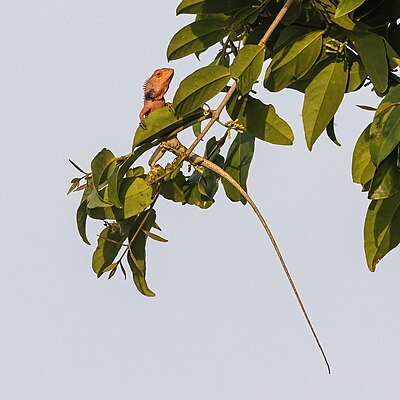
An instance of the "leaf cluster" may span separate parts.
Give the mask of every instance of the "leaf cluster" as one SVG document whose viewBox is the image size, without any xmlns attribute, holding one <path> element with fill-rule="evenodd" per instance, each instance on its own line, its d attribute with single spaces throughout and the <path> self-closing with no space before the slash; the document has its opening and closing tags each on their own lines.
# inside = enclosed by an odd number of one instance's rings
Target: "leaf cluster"
<svg viewBox="0 0 400 400">
<path fill-rule="evenodd" d="M 87 217 L 105 221 L 106 227 L 100 234 L 93 258 L 93 269 L 99 278 L 105 271 L 113 276 L 118 267 L 125 273 L 122 263 L 125 256 L 138 290 L 145 295 L 154 296 L 146 284 L 145 246 L 147 238 L 166 241 L 150 230 L 158 228 L 154 206 L 159 196 L 175 202 L 209 208 L 213 203 L 221 179 L 214 171 L 198 167 L 185 173 L 182 157 L 164 165 L 153 165 L 148 172 L 136 162 L 145 153 L 192 127 L 194 134 L 199 135 L 203 123 L 215 114 L 206 104 L 213 98 L 234 88 L 233 95 L 227 98 L 225 109 L 231 120 L 218 122 L 227 129 L 222 137 L 208 139 L 203 156 L 222 168 L 246 191 L 246 184 L 256 144 L 259 140 L 276 145 L 292 145 L 294 138 L 291 128 L 277 113 L 273 105 L 262 102 L 253 90 L 253 85 L 262 80 L 265 91 L 275 92 L 288 89 L 304 93 L 302 116 L 306 143 L 310 151 L 324 131 L 335 144 L 339 145 L 334 128 L 334 119 L 345 95 L 368 86 L 383 99 L 371 123 L 362 133 L 355 147 L 353 161 L 353 180 L 361 184 L 371 200 L 365 223 L 365 247 L 369 269 L 374 270 L 377 262 L 400 242 L 399 220 L 400 216 L 400 80 L 398 73 L 400 46 L 400 3 L 387 0 L 298 0 L 293 2 L 283 18 L 272 30 L 271 26 L 286 2 L 282 0 L 181 0 L 176 14 L 191 14 L 195 19 L 172 36 L 166 54 L 170 61 L 193 55 L 199 58 L 206 51 L 216 51 L 213 62 L 194 71 L 181 81 L 173 99 L 173 107 L 163 107 L 152 112 L 135 131 L 132 151 L 125 156 L 117 157 L 105 148 L 91 162 L 91 171 L 72 181 L 71 191 L 84 190 L 77 214 L 78 229 L 83 240 L 88 243 L 85 228 Z M 231 201 L 247 202 L 229 182 L 222 180 L 224 191 Z M 231 131 L 235 131 L 235 137 L 230 141 Z M 264 62 L 267 67 L 262 77 Z"/>
</svg>

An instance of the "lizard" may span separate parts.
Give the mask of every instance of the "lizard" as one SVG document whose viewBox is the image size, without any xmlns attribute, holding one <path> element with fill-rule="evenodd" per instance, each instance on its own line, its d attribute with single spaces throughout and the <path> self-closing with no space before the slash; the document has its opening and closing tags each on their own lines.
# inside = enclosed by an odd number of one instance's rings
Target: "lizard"
<svg viewBox="0 0 400 400">
<path fill-rule="evenodd" d="M 144 104 L 142 109 L 139 114 L 140 123 L 142 127 L 146 127 L 144 119 L 152 112 L 162 107 L 167 106 L 171 108 L 172 104 L 166 102 L 164 96 L 168 90 L 175 71 L 171 68 L 161 68 L 154 71 L 150 78 L 146 80 L 143 86 L 144 92 Z M 161 158 L 165 151 L 158 147 L 150 158 L 148 164 L 152 166 Z"/>
<path fill-rule="evenodd" d="M 144 105 L 139 115 L 140 121 L 142 123 L 147 115 L 156 110 L 167 105 L 168 107 L 172 104 L 166 102 L 164 96 L 168 90 L 169 86 L 174 74 L 174 70 L 170 68 L 162 68 L 154 71 L 150 78 L 146 80 L 143 86 L 144 92 Z"/>
</svg>

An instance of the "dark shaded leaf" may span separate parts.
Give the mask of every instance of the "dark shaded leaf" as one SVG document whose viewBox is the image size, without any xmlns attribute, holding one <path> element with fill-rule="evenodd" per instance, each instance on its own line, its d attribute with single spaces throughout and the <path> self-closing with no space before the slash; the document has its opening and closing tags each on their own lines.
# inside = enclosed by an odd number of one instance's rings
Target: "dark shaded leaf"
<svg viewBox="0 0 400 400">
<path fill-rule="evenodd" d="M 327 133 L 328 137 L 332 140 L 333 143 L 340 147 L 341 145 L 339 141 L 337 140 L 334 127 L 335 123 L 334 122 L 334 118 L 332 118 L 330 122 L 328 124 L 326 128 Z"/>
<path fill-rule="evenodd" d="M 124 178 L 122 181 L 119 193 L 120 198 L 123 204 L 123 209 L 119 209 L 115 207 L 88 209 L 88 213 L 92 218 L 99 219 L 122 220 L 127 219 L 140 213 L 151 204 L 153 191 L 151 186 L 147 185 L 144 178 L 137 177 L 132 178 Z"/>
<path fill-rule="evenodd" d="M 310 32 L 301 38 L 290 43 L 278 52 L 273 58 L 267 69 L 264 80 L 264 86 L 271 91 L 279 91 L 285 88 L 294 82 L 300 79 L 312 68 L 319 57 L 321 52 L 323 42 L 322 38 L 323 30 Z"/>
<path fill-rule="evenodd" d="M 361 58 L 363 64 L 372 82 L 377 93 L 384 93 L 388 86 L 388 77 L 389 69 L 386 54 L 386 49 L 384 39 L 380 36 L 373 33 L 353 32 L 350 36 L 349 36 L 354 43 L 356 49 Z"/>
<path fill-rule="evenodd" d="M 91 163 L 91 168 L 93 180 L 94 187 L 99 191 L 100 184 L 106 180 L 111 174 L 115 166 L 115 157 L 113 153 L 109 150 L 104 147 L 94 158 Z"/>
<path fill-rule="evenodd" d="M 156 294 L 149 289 L 146 280 L 146 249 L 147 235 L 142 231 L 145 230 L 149 231 L 155 222 L 156 214 L 154 210 L 149 210 L 151 211 L 142 213 L 136 217 L 128 236 L 130 247 L 127 257 L 130 268 L 132 272 L 134 282 L 139 292 L 148 297 L 154 297 Z"/>
<path fill-rule="evenodd" d="M 372 201 L 368 209 L 365 222 L 364 231 L 364 247 L 368 266 L 371 271 L 375 271 L 377 263 L 390 251 L 400 243 L 400 195 L 399 193 L 385 200 L 378 200 Z"/>
<path fill-rule="evenodd" d="M 224 13 L 228 13 L 232 12 L 241 8 L 259 4 L 258 0 L 217 0 L 219 1 L 211 0 L 183 0 L 178 6 L 176 11 L 177 15 L 182 14 L 205 14 Z"/>
<path fill-rule="evenodd" d="M 349 66 L 349 73 L 347 86 L 346 90 L 346 94 L 357 90 L 361 88 L 366 79 L 367 75 L 366 71 L 363 64 L 358 60 L 353 60 Z"/>
<path fill-rule="evenodd" d="M 372 124 L 370 136 L 371 136 L 370 149 L 372 160 L 375 165 L 379 165 L 395 148 L 400 143 L 400 106 L 398 103 L 400 100 L 400 85 L 393 88 L 381 103 L 376 111 L 374 120 Z"/>
<path fill-rule="evenodd" d="M 254 148 L 255 136 L 254 136 L 246 132 L 242 133 L 238 133 L 235 139 L 229 148 L 224 167 L 225 171 L 233 177 L 246 192 L 247 190 L 247 179 L 251 162 L 254 154 Z M 240 194 L 229 182 L 224 179 L 222 181 L 227 197 L 234 202 L 240 201 L 244 204 L 246 204 L 246 200 Z"/>
<path fill-rule="evenodd" d="M 383 199 L 388 198 L 400 191 L 400 171 L 397 165 L 397 149 L 395 149 L 380 165 L 378 169 L 376 169 L 368 194 L 368 198 L 375 200 Z"/>
<path fill-rule="evenodd" d="M 160 194 L 165 198 L 172 201 L 181 203 L 185 203 L 185 195 L 184 191 L 186 183 L 185 177 L 181 171 L 179 171 L 176 177 L 173 179 L 163 183 Z"/>
<path fill-rule="evenodd" d="M 194 53 L 204 51 L 222 39 L 229 33 L 226 28 L 226 18 L 213 17 L 207 19 L 196 21 L 182 28 L 174 35 L 169 44 L 167 51 L 167 57 L 169 61 L 178 59 Z"/>
<path fill-rule="evenodd" d="M 87 200 L 83 200 L 85 201 L 82 201 L 77 210 L 76 219 L 78 231 L 82 239 L 86 244 L 90 245 L 90 243 L 87 237 L 86 232 L 87 210 L 86 212 L 87 204 Z"/>
<path fill-rule="evenodd" d="M 262 140 L 275 144 L 286 145 L 292 145 L 294 138 L 293 133 L 289 125 L 277 115 L 273 106 L 264 104 L 259 100 L 247 95 L 238 100 L 236 97 L 232 97 L 227 104 L 227 112 L 233 120 L 238 119 L 240 124 L 244 125 L 246 131 Z"/>
</svg>

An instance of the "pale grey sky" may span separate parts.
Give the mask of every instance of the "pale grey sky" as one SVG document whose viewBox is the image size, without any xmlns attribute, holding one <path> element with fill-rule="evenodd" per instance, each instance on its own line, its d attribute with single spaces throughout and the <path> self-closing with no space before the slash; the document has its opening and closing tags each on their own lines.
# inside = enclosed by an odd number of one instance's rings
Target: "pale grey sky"
<svg viewBox="0 0 400 400">
<path fill-rule="evenodd" d="M 0 283 L 0 398 L 9 400 L 164 399 L 178 400 L 227 399 L 394 399 L 399 397 L 398 370 L 400 324 L 398 320 L 399 290 L 399 251 L 392 252 L 371 275 L 366 266 L 362 245 L 362 227 L 367 205 L 366 197 L 351 181 L 351 156 L 355 141 L 372 115 L 355 107 L 356 103 L 376 105 L 378 101 L 368 89 L 345 100 L 336 122 L 340 149 L 323 136 L 310 154 L 306 148 L 300 120 L 301 96 L 291 91 L 272 96 L 259 88 L 259 96 L 266 102 L 274 101 L 278 113 L 289 120 L 297 138 L 293 147 L 277 147 L 258 141 L 248 189 L 271 225 L 330 360 L 333 373 L 329 376 L 271 246 L 249 208 L 230 203 L 220 192 L 215 205 L 207 211 L 162 201 L 157 206 L 159 223 L 169 244 L 150 243 L 148 258 L 148 282 L 158 296 L 151 300 L 140 295 L 130 281 L 124 281 L 120 275 L 111 280 L 97 280 L 90 267 L 93 248 L 82 243 L 75 228 L 75 212 L 80 195 L 64 195 L 75 172 L 68 162 L 70 157 L 86 169 L 95 153 L 105 146 L 122 155 L 129 150 L 142 102 L 141 84 L 155 68 L 167 66 L 165 51 L 170 37 L 190 19 L 174 16 L 178 0 L 149 2 L 89 0 L 42 0 L 34 2 L 17 0 L 2 4 L 0 29 L 2 56 L 0 66 L 0 127 L 3 144 L 1 197 L 3 262 Z M 191 57 L 170 64 L 177 72 L 168 95 L 171 99 L 179 81 L 202 63 Z M 101 224 L 92 223 L 88 232 L 93 245 Z"/>
</svg>

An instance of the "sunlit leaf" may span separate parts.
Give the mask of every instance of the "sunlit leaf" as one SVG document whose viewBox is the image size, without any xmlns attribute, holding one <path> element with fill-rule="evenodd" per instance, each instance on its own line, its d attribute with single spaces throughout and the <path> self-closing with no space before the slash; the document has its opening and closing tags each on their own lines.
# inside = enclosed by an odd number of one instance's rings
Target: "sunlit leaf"
<svg viewBox="0 0 400 400">
<path fill-rule="evenodd" d="M 305 92 L 302 115 L 307 145 L 310 151 L 313 145 L 335 114 L 344 96 L 347 83 L 347 73 L 344 62 L 332 62 L 323 68 L 314 78 L 308 86 Z"/>
<path fill-rule="evenodd" d="M 331 0 L 319 0 L 314 3 L 317 8 L 324 19 L 340 26 L 341 27 L 351 31 L 355 28 L 354 22 L 350 19 L 348 15 L 344 15 L 340 17 L 336 17 L 336 3 Z"/>
<path fill-rule="evenodd" d="M 148 231 L 143 229 L 143 231 L 147 236 L 156 241 L 163 242 L 168 242 L 168 240 L 158 235 L 153 233 L 154 232 Z"/>
<path fill-rule="evenodd" d="M 239 52 L 235 58 L 230 68 L 231 76 L 237 80 L 237 86 L 240 93 L 245 94 L 251 90 L 253 85 L 257 80 L 261 72 L 264 60 L 264 55 L 265 51 L 263 47 L 256 45 L 245 45 Z"/>
<path fill-rule="evenodd" d="M 113 205 L 112 204 L 103 200 L 102 196 L 100 196 L 98 191 L 95 189 L 93 189 L 88 199 L 87 209 L 104 208 L 109 208 Z"/>
<path fill-rule="evenodd" d="M 202 108 L 196 107 L 193 111 L 182 117 L 178 117 L 167 107 L 162 107 L 149 114 L 145 120 L 146 128 L 140 125 L 137 129 L 134 138 L 133 147 L 135 148 L 144 143 L 151 142 L 159 138 L 166 138 L 170 136 L 174 136 L 179 132 L 197 122 L 210 118 L 210 116 L 205 116 Z"/>
<path fill-rule="evenodd" d="M 337 8 L 335 15 L 338 18 L 343 16 L 353 11 L 363 4 L 366 0 L 340 0 L 340 2 Z"/>
<path fill-rule="evenodd" d="M 352 173 L 353 181 L 362 185 L 364 185 L 373 178 L 375 171 L 375 167 L 371 160 L 369 140 L 370 140 L 370 125 L 368 125 L 366 129 L 362 132 L 356 144 L 353 152 L 352 165 Z"/>
<path fill-rule="evenodd" d="M 230 78 L 230 72 L 228 68 L 221 66 L 215 65 L 213 66 L 207 66 L 197 70 L 182 80 L 175 94 L 173 101 L 174 108 L 177 115 L 186 115 L 200 107 L 206 102 L 218 94 L 227 84 Z"/>
</svg>

